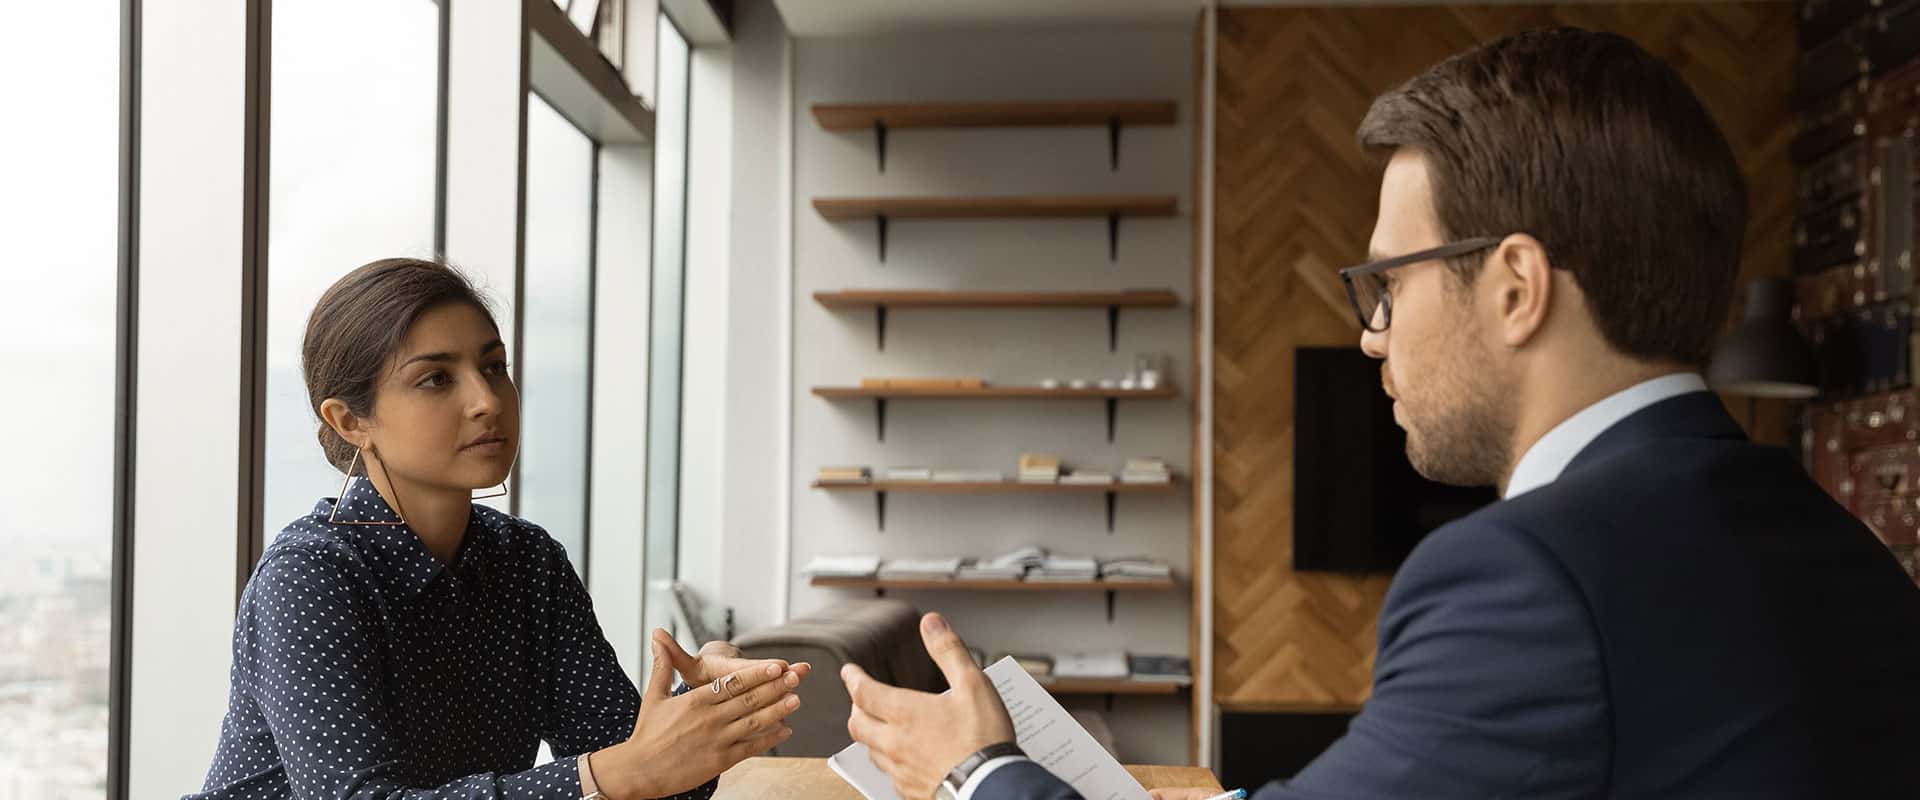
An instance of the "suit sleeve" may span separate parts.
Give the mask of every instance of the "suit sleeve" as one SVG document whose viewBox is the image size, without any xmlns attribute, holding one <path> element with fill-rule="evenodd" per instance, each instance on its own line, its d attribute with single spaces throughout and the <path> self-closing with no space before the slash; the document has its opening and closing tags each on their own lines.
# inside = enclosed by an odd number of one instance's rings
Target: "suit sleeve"
<svg viewBox="0 0 1920 800">
<path fill-rule="evenodd" d="M 977 800 L 1083 800 L 1082 796 L 1068 784 L 1052 774 L 1035 762 L 1023 760 L 999 768 L 981 782 L 972 796 Z"/>
<path fill-rule="evenodd" d="M 1413 552 L 1395 579 L 1383 610 L 1372 698 L 1351 724 L 1347 734 L 1287 783 L 1268 785 L 1255 800 L 1322 800 L 1330 798 L 1540 798 L 1587 797 L 1604 790 L 1610 746 L 1604 686 L 1596 633 L 1581 595 L 1560 563 L 1531 535 L 1466 519 L 1435 532 Z"/>
</svg>

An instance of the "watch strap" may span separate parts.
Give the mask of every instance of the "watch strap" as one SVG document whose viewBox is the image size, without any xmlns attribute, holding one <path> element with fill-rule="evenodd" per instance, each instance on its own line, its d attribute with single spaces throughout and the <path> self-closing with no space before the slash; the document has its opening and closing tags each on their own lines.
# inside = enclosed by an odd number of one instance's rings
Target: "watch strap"
<svg viewBox="0 0 1920 800">
<path fill-rule="evenodd" d="M 944 782 L 957 795 L 972 774 L 982 766 L 993 759 L 1004 757 L 1026 757 L 1024 751 L 1014 742 L 1004 742 L 987 746 L 967 757 L 948 774 Z"/>
</svg>

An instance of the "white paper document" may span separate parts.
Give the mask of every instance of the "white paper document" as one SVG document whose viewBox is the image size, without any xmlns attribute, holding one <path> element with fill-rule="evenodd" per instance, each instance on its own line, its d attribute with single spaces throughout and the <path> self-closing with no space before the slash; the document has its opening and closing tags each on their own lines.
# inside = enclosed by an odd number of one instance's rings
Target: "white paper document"
<svg viewBox="0 0 1920 800">
<path fill-rule="evenodd" d="M 987 668 L 985 672 L 1004 702 L 1015 729 L 1017 743 L 1035 762 L 1066 782 L 1088 800 L 1149 800 L 1149 793 L 1025 670 L 1009 656 Z M 828 760 L 833 770 L 870 800 L 900 800 L 887 776 L 873 765 L 867 747 L 856 742 Z"/>
</svg>

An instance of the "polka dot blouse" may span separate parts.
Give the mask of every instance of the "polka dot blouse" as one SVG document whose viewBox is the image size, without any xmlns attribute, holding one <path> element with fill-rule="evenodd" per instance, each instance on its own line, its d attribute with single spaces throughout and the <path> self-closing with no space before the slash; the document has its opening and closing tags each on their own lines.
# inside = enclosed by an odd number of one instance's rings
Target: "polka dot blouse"
<svg viewBox="0 0 1920 800">
<path fill-rule="evenodd" d="M 216 755 L 201 792 L 188 798 L 581 798 L 575 755 L 620 743 L 630 735 L 639 709 L 639 694 L 618 664 L 562 546 L 535 525 L 476 504 L 463 543 L 449 565 L 439 564 L 409 527 L 330 524 L 336 501 L 330 498 L 284 530 L 269 547 L 242 595 L 234 628 L 230 699 Z M 367 480 L 355 479 L 336 516 L 342 523 L 398 520 Z M 534 768 L 539 742 L 547 742 L 556 760 Z M 681 797 L 704 800 L 714 794 L 712 782 Z"/>
</svg>

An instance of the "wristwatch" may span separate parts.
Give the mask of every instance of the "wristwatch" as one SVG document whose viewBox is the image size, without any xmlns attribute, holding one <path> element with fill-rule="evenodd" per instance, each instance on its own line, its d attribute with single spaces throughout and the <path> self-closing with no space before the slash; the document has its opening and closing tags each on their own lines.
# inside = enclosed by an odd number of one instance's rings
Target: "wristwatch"
<svg viewBox="0 0 1920 800">
<path fill-rule="evenodd" d="M 582 800 L 609 800 L 606 795 L 599 791 L 591 769 L 588 753 L 584 753 L 577 758 L 583 795 Z"/>
<path fill-rule="evenodd" d="M 1004 757 L 1026 757 L 1024 751 L 1014 742 L 1004 742 L 985 747 L 969 756 L 950 772 L 936 790 L 935 797 L 939 800 L 957 800 L 959 793 L 973 773 L 985 764 L 994 759 Z"/>
</svg>

